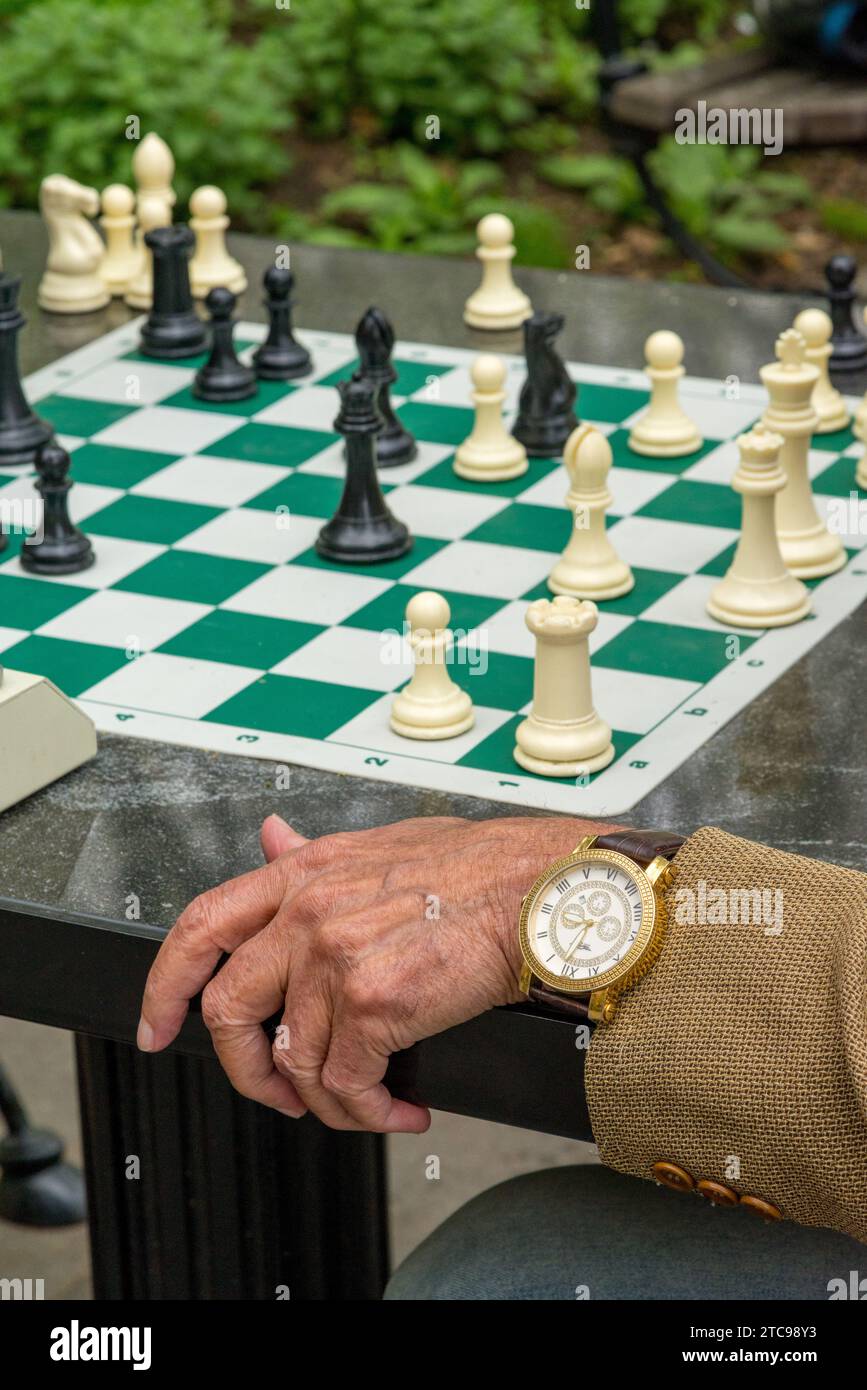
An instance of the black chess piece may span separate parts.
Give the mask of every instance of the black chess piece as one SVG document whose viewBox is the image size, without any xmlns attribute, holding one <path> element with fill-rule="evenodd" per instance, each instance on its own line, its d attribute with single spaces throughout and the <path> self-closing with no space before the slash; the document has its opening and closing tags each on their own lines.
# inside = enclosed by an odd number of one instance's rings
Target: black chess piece
<svg viewBox="0 0 867 1390">
<path fill-rule="evenodd" d="M 390 467 L 408 463 L 416 457 L 417 451 L 416 441 L 394 413 L 390 398 L 391 385 L 397 380 L 397 373 L 390 360 L 395 338 L 393 327 L 381 310 L 371 306 L 360 321 L 355 334 L 362 373 L 376 384 L 378 390 L 377 407 L 383 423 L 376 444 L 376 456 L 379 467 Z"/>
<path fill-rule="evenodd" d="M 195 356 L 208 348 L 207 328 L 195 313 L 190 286 L 188 262 L 196 242 L 192 229 L 182 224 L 146 231 L 144 240 L 153 257 L 153 307 L 141 330 L 140 351 L 146 356 L 170 360 Z"/>
<path fill-rule="evenodd" d="M 347 564 L 369 564 L 399 558 L 411 549 L 413 541 L 407 527 L 393 516 L 386 504 L 376 473 L 375 444 L 382 422 L 376 407 L 379 385 L 357 371 L 351 379 L 338 384 L 342 405 L 333 426 L 346 439 L 347 467 L 344 489 L 337 511 L 320 532 L 315 543 L 316 551 L 326 559 Z"/>
<path fill-rule="evenodd" d="M 867 367 L 867 339 L 855 321 L 854 315 L 856 304 L 854 282 L 857 271 L 857 264 L 854 258 L 846 254 L 838 254 L 831 258 L 824 269 L 828 287 L 827 292 L 833 328 L 831 340 L 832 354 L 829 360 L 829 368 L 833 371 L 859 371 Z"/>
<path fill-rule="evenodd" d="M 236 302 L 236 295 L 225 287 L 214 287 L 208 294 L 205 301 L 212 323 L 212 345 L 208 360 L 197 372 L 192 388 L 193 395 L 200 399 L 217 403 L 241 401 L 255 395 L 258 390 L 256 376 L 252 368 L 241 363 L 234 350 L 233 339 L 234 326 L 232 317 Z"/>
<path fill-rule="evenodd" d="M 26 321 L 18 306 L 21 277 L 4 273 L 0 275 L 0 469 L 12 466 L 33 465 L 39 449 L 52 438 L 53 432 L 51 425 L 35 414 L 27 402 L 20 379 L 17 344 L 18 334 Z"/>
<path fill-rule="evenodd" d="M 520 394 L 518 415 L 511 433 L 522 443 L 531 457 L 555 458 L 561 456 L 567 439 L 578 423 L 574 408 L 577 390 L 553 344 L 564 325 L 564 317 L 559 314 L 536 312 L 523 323 L 527 376 Z"/>
<path fill-rule="evenodd" d="M 291 312 L 293 301 L 294 275 L 287 269 L 271 265 L 266 271 L 263 280 L 266 296 L 264 302 L 269 314 L 269 331 L 266 340 L 254 353 L 252 360 L 257 378 L 264 380 L 291 380 L 308 375 L 313 369 L 311 354 L 293 337 Z"/>
<path fill-rule="evenodd" d="M 53 441 L 42 446 L 36 459 L 37 475 L 35 486 L 43 501 L 42 536 L 25 539 L 20 556 L 21 565 L 25 570 L 42 575 L 60 575 L 76 573 L 89 568 L 96 559 L 90 540 L 70 519 L 68 509 L 69 493 L 73 485 L 69 476 L 70 458 L 67 451 Z"/>
</svg>

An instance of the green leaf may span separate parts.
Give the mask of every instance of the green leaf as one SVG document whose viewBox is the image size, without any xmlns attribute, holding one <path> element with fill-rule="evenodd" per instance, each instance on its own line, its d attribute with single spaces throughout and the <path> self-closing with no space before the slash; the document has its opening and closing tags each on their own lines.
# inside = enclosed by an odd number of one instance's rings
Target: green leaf
<svg viewBox="0 0 867 1390">
<path fill-rule="evenodd" d="M 867 242 L 867 207 L 862 203 L 847 199 L 828 199 L 821 202 L 819 209 L 823 227 L 842 237 Z"/>
<path fill-rule="evenodd" d="M 745 218 L 733 214 L 717 218 L 714 224 L 715 237 L 722 245 L 749 255 L 774 254 L 786 249 L 790 243 L 786 234 L 777 224 L 769 220 L 764 220 Z"/>
</svg>

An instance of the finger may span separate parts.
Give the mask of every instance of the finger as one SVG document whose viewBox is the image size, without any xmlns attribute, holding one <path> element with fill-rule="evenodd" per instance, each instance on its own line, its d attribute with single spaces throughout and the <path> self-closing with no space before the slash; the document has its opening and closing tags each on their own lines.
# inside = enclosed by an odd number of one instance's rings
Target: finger
<svg viewBox="0 0 867 1390">
<path fill-rule="evenodd" d="M 355 1026 L 350 1026 L 340 1016 L 334 1021 L 331 1044 L 321 1074 L 322 1085 L 352 1118 L 357 1126 L 367 1132 L 423 1134 L 431 1126 L 431 1114 L 427 1108 L 393 1097 L 383 1082 L 387 1067 L 389 1054 L 364 1038 Z"/>
<path fill-rule="evenodd" d="M 309 841 L 278 815 L 272 814 L 264 821 L 260 831 L 260 842 L 266 861 L 270 862 L 292 849 L 297 849 Z"/>
<path fill-rule="evenodd" d="M 299 953 L 302 957 L 291 974 L 286 999 L 286 1006 L 272 1050 L 274 1065 L 283 1076 L 290 1080 L 302 1103 L 326 1125 L 337 1130 L 355 1130 L 361 1127 L 335 1097 L 330 1096 L 321 1083 L 321 1070 L 329 1050 L 332 1022 L 332 1006 L 330 989 L 321 972 L 313 984 L 312 969 L 302 963 L 306 948 L 303 944 Z"/>
</svg>

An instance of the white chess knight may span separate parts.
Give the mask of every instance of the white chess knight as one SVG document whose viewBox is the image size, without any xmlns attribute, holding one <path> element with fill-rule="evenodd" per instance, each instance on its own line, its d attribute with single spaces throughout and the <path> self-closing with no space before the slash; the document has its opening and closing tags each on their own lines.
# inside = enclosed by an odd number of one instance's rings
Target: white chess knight
<svg viewBox="0 0 867 1390">
<path fill-rule="evenodd" d="M 203 299 L 213 287 L 224 287 L 236 294 L 242 293 L 247 287 L 246 273 L 240 263 L 228 254 L 225 242 L 225 235 L 230 223 L 227 213 L 227 199 L 221 189 L 212 185 L 204 185 L 193 192 L 189 202 L 190 214 L 189 225 L 196 235 L 196 248 L 189 266 L 191 289 L 194 298 Z"/>
<path fill-rule="evenodd" d="M 125 302 L 131 307 L 146 310 L 152 307 L 153 280 L 152 257 L 143 240 L 144 232 L 172 224 L 176 196 L 171 183 L 175 168 L 174 159 L 166 141 L 151 131 L 142 139 L 133 156 L 132 164 L 137 190 L 136 209 L 138 224 L 137 243 L 141 252 L 140 270 L 124 295 Z"/>
<path fill-rule="evenodd" d="M 606 532 L 605 518 L 612 499 L 607 487 L 607 479 L 612 463 L 612 451 L 608 439 L 594 426 L 583 424 L 572 432 L 565 446 L 564 461 L 571 484 L 565 500 L 572 516 L 569 540 L 547 581 L 552 593 L 596 600 L 605 600 L 620 597 L 633 589 L 635 581 L 631 569 L 617 554 Z"/>
<path fill-rule="evenodd" d="M 474 361 L 471 371 L 475 417 L 472 432 L 456 451 L 453 467 L 456 474 L 462 477 L 479 481 L 499 481 L 518 477 L 528 470 L 528 461 L 525 447 L 506 430 L 501 411 L 506 397 L 504 386 L 507 373 L 505 363 L 495 355 L 483 354 Z"/>
<path fill-rule="evenodd" d="M 694 452 L 702 446 L 702 437 L 697 427 L 683 409 L 678 398 L 678 385 L 684 374 L 683 364 L 684 346 L 680 337 L 670 330 L 659 330 L 648 337 L 645 344 L 646 372 L 651 384 L 651 398 L 647 409 L 633 427 L 629 437 L 629 446 L 634 452 L 651 457 L 680 457 Z"/>
<path fill-rule="evenodd" d="M 539 598 L 529 606 L 524 621 L 536 640 L 533 699 L 530 713 L 516 730 L 515 760 L 525 769 L 543 776 L 578 778 L 608 766 L 615 754 L 609 725 L 602 720 L 593 706 L 588 638 L 598 623 L 598 610 L 593 602 L 562 595 L 551 600 Z"/>
<path fill-rule="evenodd" d="M 103 190 L 101 198 L 102 215 L 100 221 L 106 240 L 105 251 L 99 266 L 99 277 L 112 296 L 119 296 L 125 294 L 140 268 L 142 257 L 141 248 L 135 242 L 135 197 L 131 189 L 122 184 L 111 184 Z"/>
<path fill-rule="evenodd" d="M 511 262 L 515 255 L 514 227 L 509 218 L 502 214 L 492 213 L 482 218 L 477 227 L 478 245 L 476 254 L 482 265 L 482 283 L 465 303 L 464 320 L 467 325 L 478 329 L 499 331 L 517 328 L 532 314 L 532 306 L 528 297 L 516 286 L 512 277 Z"/>
<path fill-rule="evenodd" d="M 786 485 L 778 494 L 776 504 L 776 526 L 783 561 L 792 574 L 801 579 L 817 578 L 833 573 L 846 563 L 846 552 L 839 538 L 831 534 L 817 512 L 808 469 L 808 449 L 818 418 L 810 401 L 819 376 L 819 368 L 805 360 L 806 344 L 801 334 L 793 328 L 784 331 L 776 341 L 776 361 L 761 368 L 759 375 L 769 393 L 770 403 L 761 419 L 766 428 L 784 437 L 779 460 L 786 476 Z"/>
<path fill-rule="evenodd" d="M 449 629 L 450 609 L 445 597 L 432 591 L 423 591 L 414 595 L 407 605 L 406 618 L 410 628 L 409 642 L 413 650 L 415 666 L 411 681 L 395 696 L 390 721 L 391 730 L 404 737 L 423 740 L 448 739 L 463 733 L 472 727 L 475 717 L 470 696 L 452 680 L 446 665 L 453 638 Z"/>
<path fill-rule="evenodd" d="M 97 190 L 82 185 L 62 174 L 54 174 L 43 179 L 40 190 L 40 208 L 48 229 L 49 249 L 46 269 L 38 288 L 38 302 L 43 309 L 59 314 L 71 314 L 95 311 L 109 303 L 110 296 L 98 273 L 104 250 L 102 239 L 88 219 L 99 214 L 100 202 Z"/>
<path fill-rule="evenodd" d="M 833 327 L 830 316 L 820 309 L 807 309 L 798 314 L 792 327 L 802 335 L 806 345 L 805 360 L 818 368 L 819 376 L 813 391 L 811 403 L 818 416 L 818 424 L 814 432 L 819 434 L 832 433 L 845 429 L 850 420 L 850 415 L 842 394 L 833 387 L 829 375 L 829 362 L 833 350 L 831 342 Z"/>
<path fill-rule="evenodd" d="M 746 628 L 770 628 L 794 623 L 806 617 L 812 608 L 810 594 L 805 585 L 787 570 L 778 544 L 775 520 L 775 500 L 786 484 L 786 477 L 779 461 L 783 438 L 759 425 L 751 432 L 738 437 L 740 463 L 732 482 L 733 489 L 742 496 L 742 530 L 732 564 L 724 578 L 712 591 L 707 607 L 710 616 L 725 625 Z"/>
<path fill-rule="evenodd" d="M 856 485 L 867 492 L 867 395 L 856 412 L 853 428 L 856 437 L 865 445 L 858 462 L 855 477 Z"/>
</svg>

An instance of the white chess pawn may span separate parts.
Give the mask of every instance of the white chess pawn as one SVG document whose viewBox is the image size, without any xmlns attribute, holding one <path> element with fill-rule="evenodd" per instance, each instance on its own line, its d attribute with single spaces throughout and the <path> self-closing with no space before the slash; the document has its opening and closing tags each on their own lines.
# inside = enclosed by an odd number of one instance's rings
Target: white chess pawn
<svg viewBox="0 0 867 1390">
<path fill-rule="evenodd" d="M 793 328 L 784 331 L 776 341 L 776 361 L 761 368 L 759 374 L 771 400 L 761 420 L 767 428 L 783 437 L 780 462 L 786 477 L 786 485 L 776 498 L 776 526 L 783 561 L 792 574 L 801 579 L 817 578 L 833 573 L 846 563 L 846 552 L 839 538 L 831 534 L 817 512 L 808 467 L 808 449 L 818 419 L 810 401 L 819 375 L 819 369 L 805 360 L 806 344 L 801 334 Z"/>
<path fill-rule="evenodd" d="M 731 485 L 742 496 L 742 530 L 733 561 L 725 577 L 712 591 L 707 607 L 710 616 L 728 626 L 763 629 L 791 624 L 805 618 L 812 608 L 810 594 L 805 585 L 786 569 L 777 539 L 775 519 L 775 500 L 786 484 L 786 476 L 779 461 L 783 438 L 759 425 L 751 432 L 738 437 L 740 463 Z"/>
<path fill-rule="evenodd" d="M 102 240 L 88 219 L 98 214 L 100 205 L 97 190 L 81 185 L 61 173 L 43 178 L 40 190 L 40 208 L 48 229 L 49 249 L 46 269 L 38 289 L 38 302 L 42 308 L 55 313 L 72 314 L 96 311 L 110 302 L 110 296 L 97 271 L 105 249 Z"/>
<path fill-rule="evenodd" d="M 100 221 L 106 240 L 106 248 L 99 266 L 100 278 L 111 295 L 120 296 L 126 292 L 141 266 L 141 249 L 136 246 L 134 234 L 135 222 L 135 197 L 131 189 L 121 184 L 111 184 L 103 190 L 101 198 L 102 215 Z"/>
<path fill-rule="evenodd" d="M 559 595 L 552 600 L 538 599 L 531 604 L 525 615 L 526 625 L 536 639 L 533 700 L 530 715 L 517 727 L 514 759 L 525 769 L 543 776 L 577 778 L 606 767 L 615 757 L 610 726 L 601 719 L 593 707 L 588 637 L 598 624 L 598 612 L 594 603 Z"/>
<path fill-rule="evenodd" d="M 483 267 L 481 286 L 465 301 L 464 322 L 471 327 L 487 330 L 505 330 L 517 328 L 532 314 L 532 306 L 528 297 L 515 285 L 512 277 L 511 262 L 515 255 L 514 227 L 509 218 L 501 214 L 493 213 L 482 218 L 477 227 L 479 245 L 476 254 Z"/>
<path fill-rule="evenodd" d="M 814 432 L 820 434 L 832 433 L 845 429 L 851 419 L 842 394 L 833 387 L 829 375 L 829 362 L 833 349 L 831 343 L 833 328 L 830 316 L 820 309 L 807 309 L 798 314 L 794 321 L 793 328 L 801 333 L 806 345 L 805 360 L 819 369 L 819 377 L 813 390 L 811 403 L 818 416 L 819 422 Z"/>
<path fill-rule="evenodd" d="M 137 188 L 136 210 L 139 228 L 137 242 L 141 251 L 140 269 L 124 296 L 124 300 L 131 307 L 146 311 L 152 307 L 153 281 L 152 257 L 143 240 L 144 232 L 172 224 L 176 195 L 171 183 L 175 168 L 174 158 L 166 142 L 152 131 L 142 139 L 133 156 L 132 165 Z"/>
<path fill-rule="evenodd" d="M 192 294 L 196 299 L 204 298 L 213 287 L 226 287 L 236 294 L 242 293 L 247 287 L 247 279 L 243 267 L 226 251 L 225 234 L 231 220 L 226 214 L 227 202 L 225 194 L 217 186 L 205 185 L 195 190 L 190 197 L 190 214 L 189 225 L 196 234 L 196 248 L 189 267 Z"/>
<path fill-rule="evenodd" d="M 483 354 L 474 361 L 471 371 L 473 387 L 472 398 L 475 408 L 475 418 L 472 432 L 456 451 L 453 466 L 455 473 L 462 477 L 479 481 L 499 481 L 518 477 L 528 470 L 528 461 L 525 447 L 507 431 L 502 416 L 502 407 L 506 397 L 504 386 L 507 370 L 503 360 L 491 354 Z"/>
<path fill-rule="evenodd" d="M 857 486 L 867 492 L 867 397 L 866 395 L 855 415 L 853 430 L 856 436 L 865 446 L 859 459 L 856 470 L 855 479 Z"/>
<path fill-rule="evenodd" d="M 475 718 L 470 696 L 451 679 L 446 664 L 453 637 L 448 628 L 450 609 L 444 597 L 432 591 L 423 591 L 413 596 L 407 605 L 406 620 L 410 628 L 409 640 L 415 659 L 414 673 L 410 681 L 394 699 L 390 721 L 391 730 L 404 737 L 423 740 L 446 739 L 466 732 L 473 724 Z"/>
<path fill-rule="evenodd" d="M 548 586 L 553 593 L 597 600 L 616 599 L 633 589 L 635 581 L 630 568 L 616 553 L 606 531 L 605 517 L 612 500 L 606 484 L 612 461 L 612 451 L 608 439 L 595 427 L 583 424 L 573 431 L 565 445 L 564 460 L 571 484 L 565 502 L 572 515 L 570 537 L 563 553 L 549 576 Z"/>
<path fill-rule="evenodd" d="M 635 453 L 655 457 L 679 457 L 693 453 L 701 447 L 702 437 L 695 424 L 681 407 L 678 398 L 678 385 L 685 372 L 683 366 L 684 346 L 680 337 L 672 331 L 660 330 L 650 335 L 645 343 L 646 371 L 651 383 L 651 398 L 647 409 L 633 427 L 629 437 L 629 446 Z"/>
</svg>

